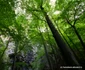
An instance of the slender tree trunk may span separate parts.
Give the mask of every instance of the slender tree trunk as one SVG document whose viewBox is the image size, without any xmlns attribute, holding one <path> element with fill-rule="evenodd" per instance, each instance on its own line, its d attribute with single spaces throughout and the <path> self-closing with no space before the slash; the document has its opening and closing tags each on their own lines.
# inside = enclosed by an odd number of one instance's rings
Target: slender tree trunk
<svg viewBox="0 0 85 70">
<path fill-rule="evenodd" d="M 74 45 L 74 43 L 68 35 L 66 33 L 66 37 L 67 36 L 69 40 L 77 51 L 78 52 L 77 56 L 78 55 L 82 57 L 84 57 L 84 56 L 76 45 L 75 43 Z M 64 31 L 64 33 L 65 33 L 65 32 Z"/>
<path fill-rule="evenodd" d="M 53 70 L 49 57 L 46 46 L 45 41 L 42 34 L 40 30 L 40 27 L 39 30 L 40 33 L 39 33 L 42 39 L 43 44 L 45 53 L 49 66 L 50 70 Z"/>
<path fill-rule="evenodd" d="M 85 50 L 85 45 L 82 39 L 77 30 L 75 26 L 76 21 L 74 21 L 74 25 L 71 24 L 67 18 L 66 19 L 67 23 L 73 28 L 76 34 L 82 45 Z"/>
<path fill-rule="evenodd" d="M 5 48 L 2 53 L 0 57 L 0 59 L 2 59 L 6 50 L 8 47 L 10 41 L 10 37 L 9 39 L 5 47 Z"/>
<path fill-rule="evenodd" d="M 55 40 L 58 45 L 58 47 L 59 47 L 61 51 L 65 61 L 66 61 L 67 65 L 79 65 L 78 61 L 75 59 L 77 58 L 75 58 L 73 53 L 67 45 L 63 40 L 62 38 L 54 26 L 52 22 L 48 16 L 46 12 L 44 15 L 45 15 L 45 20 L 46 18 L 47 23 L 53 34 L 53 36 Z"/>
<path fill-rule="evenodd" d="M 82 39 L 77 30 L 75 26 L 72 26 L 76 34 L 82 45 L 85 50 L 85 45 Z"/>
<path fill-rule="evenodd" d="M 70 45 L 62 33 L 58 26 L 57 24 L 57 27 L 59 32 L 62 36 L 70 48 L 71 48 Z"/>
<path fill-rule="evenodd" d="M 15 45 L 16 45 L 14 52 L 15 56 L 14 57 L 12 66 L 12 70 L 16 70 L 17 68 L 15 64 L 16 64 L 16 59 L 18 47 L 18 41 L 15 41 Z"/>
<path fill-rule="evenodd" d="M 50 37 L 47 26 L 46 27 L 46 23 L 45 25 L 46 29 L 48 33 L 47 32 L 48 40 L 49 40 L 48 43 L 49 43 L 52 50 L 53 55 L 54 55 L 56 65 L 57 63 L 57 58 L 55 50 L 55 48 L 50 41 L 51 40 Z"/>
</svg>

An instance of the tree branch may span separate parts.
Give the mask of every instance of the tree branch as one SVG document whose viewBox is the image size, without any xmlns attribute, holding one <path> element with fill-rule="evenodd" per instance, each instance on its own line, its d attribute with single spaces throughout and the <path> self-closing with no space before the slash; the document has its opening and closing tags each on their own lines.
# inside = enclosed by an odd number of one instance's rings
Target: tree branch
<svg viewBox="0 0 85 70">
<path fill-rule="evenodd" d="M 68 24 L 73 27 L 74 26 L 70 23 L 69 19 L 65 18 L 67 19 L 65 19 Z"/>
</svg>

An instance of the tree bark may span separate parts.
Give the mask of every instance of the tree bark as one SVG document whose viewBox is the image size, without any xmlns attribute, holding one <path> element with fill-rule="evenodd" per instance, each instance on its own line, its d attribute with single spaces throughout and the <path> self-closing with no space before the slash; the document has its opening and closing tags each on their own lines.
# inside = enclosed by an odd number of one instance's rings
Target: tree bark
<svg viewBox="0 0 85 70">
<path fill-rule="evenodd" d="M 48 25 L 52 32 L 54 38 L 57 44 L 61 51 L 62 55 L 64 59 L 68 66 L 69 64 L 69 66 L 72 65 L 70 66 L 75 65 L 79 65 L 79 64 L 75 57 L 73 53 L 64 41 L 58 32 L 58 31 L 54 26 L 52 22 L 47 14 L 48 13 L 44 13 L 45 17 L 46 20 Z"/>
</svg>

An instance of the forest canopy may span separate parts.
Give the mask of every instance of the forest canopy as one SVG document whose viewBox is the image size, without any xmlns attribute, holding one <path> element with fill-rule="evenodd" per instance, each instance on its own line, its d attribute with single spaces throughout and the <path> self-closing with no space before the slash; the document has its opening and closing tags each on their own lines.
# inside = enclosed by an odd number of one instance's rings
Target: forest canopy
<svg viewBox="0 0 85 70">
<path fill-rule="evenodd" d="M 0 70 L 61 70 L 61 68 L 64 69 L 63 66 L 69 66 L 71 67 L 76 66 L 79 67 L 74 69 L 78 70 L 84 70 L 85 66 L 85 24 L 85 0 L 0 0 Z M 68 70 L 70 68 L 68 68 L 64 70 Z M 72 68 L 71 70 L 73 70 Z"/>
</svg>

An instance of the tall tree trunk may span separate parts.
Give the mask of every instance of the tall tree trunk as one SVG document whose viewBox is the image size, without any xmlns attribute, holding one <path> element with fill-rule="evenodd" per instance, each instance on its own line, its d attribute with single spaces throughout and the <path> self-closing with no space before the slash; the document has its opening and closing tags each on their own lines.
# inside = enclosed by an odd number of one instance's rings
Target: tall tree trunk
<svg viewBox="0 0 85 70">
<path fill-rule="evenodd" d="M 72 26 L 76 34 L 82 45 L 85 50 L 85 45 L 82 39 L 77 30 L 75 26 Z"/>
<path fill-rule="evenodd" d="M 79 64 L 75 57 L 73 53 L 67 45 L 63 40 L 62 38 L 54 26 L 52 22 L 47 14 L 48 13 L 44 13 L 45 17 L 46 20 L 48 25 L 52 32 L 54 38 L 56 42 L 62 53 L 62 55 L 64 59 L 68 66 L 69 65 L 79 65 Z"/>
</svg>

